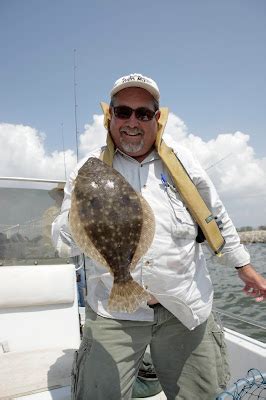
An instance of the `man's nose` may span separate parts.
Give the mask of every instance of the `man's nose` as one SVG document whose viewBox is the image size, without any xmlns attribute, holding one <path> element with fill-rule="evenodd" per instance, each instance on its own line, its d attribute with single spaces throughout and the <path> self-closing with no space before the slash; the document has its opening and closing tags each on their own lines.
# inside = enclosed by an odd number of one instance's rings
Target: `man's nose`
<svg viewBox="0 0 266 400">
<path fill-rule="evenodd" d="M 132 128 L 133 128 L 139 125 L 139 121 L 138 120 L 136 117 L 135 112 L 132 112 L 131 116 L 128 119 L 128 125 Z"/>
</svg>

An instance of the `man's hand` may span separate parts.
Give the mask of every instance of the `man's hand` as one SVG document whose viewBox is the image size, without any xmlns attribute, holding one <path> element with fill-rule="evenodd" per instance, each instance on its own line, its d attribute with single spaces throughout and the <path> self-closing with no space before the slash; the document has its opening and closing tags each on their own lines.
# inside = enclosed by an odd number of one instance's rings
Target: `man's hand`
<svg viewBox="0 0 266 400">
<path fill-rule="evenodd" d="M 245 287 L 243 289 L 244 292 L 249 296 L 255 297 L 256 302 L 260 302 L 266 299 L 266 280 L 262 275 L 257 272 L 256 271 L 251 264 L 248 264 L 238 269 L 238 273 L 241 280 L 245 283 Z"/>
</svg>

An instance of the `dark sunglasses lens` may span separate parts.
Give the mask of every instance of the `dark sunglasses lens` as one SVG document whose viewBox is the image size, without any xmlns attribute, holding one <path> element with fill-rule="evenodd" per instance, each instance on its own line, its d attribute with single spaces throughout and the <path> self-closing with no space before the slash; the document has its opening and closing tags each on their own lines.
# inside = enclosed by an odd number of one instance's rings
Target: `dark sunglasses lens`
<svg viewBox="0 0 266 400">
<path fill-rule="evenodd" d="M 141 121 L 147 121 L 151 120 L 154 116 L 155 112 L 145 107 L 140 107 L 135 110 L 135 114 L 137 119 Z M 117 106 L 113 108 L 115 116 L 120 119 L 129 119 L 131 116 L 133 111 L 134 111 L 131 107 L 125 106 Z"/>
<path fill-rule="evenodd" d="M 124 106 L 116 106 L 118 107 L 114 107 L 114 113 L 117 118 L 123 119 L 127 119 L 131 116 L 133 111 L 130 107 Z"/>
<path fill-rule="evenodd" d="M 144 107 L 141 107 L 135 110 L 135 112 L 136 118 L 142 121 L 145 121 L 150 120 L 154 117 L 155 113 L 155 112 L 149 109 Z"/>
</svg>

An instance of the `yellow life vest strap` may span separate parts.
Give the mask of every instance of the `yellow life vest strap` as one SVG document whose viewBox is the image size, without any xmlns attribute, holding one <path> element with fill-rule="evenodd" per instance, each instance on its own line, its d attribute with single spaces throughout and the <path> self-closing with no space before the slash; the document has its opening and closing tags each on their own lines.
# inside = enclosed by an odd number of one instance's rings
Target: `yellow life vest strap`
<svg viewBox="0 0 266 400">
<path fill-rule="evenodd" d="M 210 247 L 216 255 L 220 256 L 225 242 L 214 217 L 208 208 L 190 177 L 180 161 L 177 157 L 172 148 L 166 145 L 162 138 L 163 133 L 168 117 L 168 108 L 160 108 L 161 113 L 158 123 L 158 130 L 155 145 L 155 147 L 160 157 L 171 175 L 175 185 L 186 206 L 194 219 L 200 227 Z M 114 144 L 108 131 L 107 146 L 100 155 L 100 159 L 112 167 L 112 165 L 115 149 Z M 104 126 L 108 130 L 110 118 L 109 109 L 109 105 L 105 103 L 101 103 L 104 114 Z"/>
<path fill-rule="evenodd" d="M 100 155 L 100 159 L 106 163 L 107 165 L 112 166 L 115 149 L 113 141 L 109 133 L 109 122 L 111 118 L 110 115 L 109 110 L 109 106 L 107 103 L 101 102 L 101 106 L 104 114 L 104 126 L 107 130 L 106 148 L 104 150 Z"/>
</svg>

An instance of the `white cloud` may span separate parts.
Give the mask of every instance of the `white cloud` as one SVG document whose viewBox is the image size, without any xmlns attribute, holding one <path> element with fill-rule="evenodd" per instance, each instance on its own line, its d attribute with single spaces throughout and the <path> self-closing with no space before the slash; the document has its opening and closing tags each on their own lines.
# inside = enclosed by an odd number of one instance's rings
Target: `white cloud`
<svg viewBox="0 0 266 400">
<path fill-rule="evenodd" d="M 45 138 L 44 134 L 29 126 L 19 125 L 15 125 L 4 123 L 0 123 L 0 164 L 1 176 L 30 177 L 34 178 L 36 177 L 44 179 L 64 179 L 65 175 L 64 160 L 64 156 L 63 152 L 55 151 L 48 155 L 44 147 Z M 66 150 L 65 155 L 67 168 L 67 172 L 74 168 L 76 161 L 74 152 L 71 150 Z"/>
<path fill-rule="evenodd" d="M 86 124 L 84 133 L 80 135 L 80 152 L 82 157 L 86 155 L 89 151 L 93 150 L 98 147 L 105 144 L 106 138 L 106 131 L 103 125 L 103 115 L 94 115 L 92 124 Z"/>
<path fill-rule="evenodd" d="M 188 148 L 195 154 L 209 174 L 226 205 L 229 212 L 237 226 L 249 224 L 255 226 L 265 224 L 266 206 L 266 158 L 257 159 L 253 149 L 249 144 L 249 135 L 241 132 L 227 133 L 220 134 L 215 138 L 207 142 L 203 141 L 199 136 L 190 134 L 184 122 L 177 116 L 171 113 L 164 133 Z M 45 141 L 45 135 L 28 126 L 5 124 L 0 124 L 0 164 L 2 176 L 19 176 L 58 179 L 64 179 L 64 164 L 63 153 L 56 151 L 50 154 L 46 152 L 44 145 Z M 88 152 L 105 143 L 106 131 L 103 125 L 103 115 L 94 115 L 92 123 L 85 125 L 85 130 L 80 136 L 80 142 L 79 151 L 82 158 Z M 65 155 L 68 174 L 76 165 L 75 154 L 72 150 L 66 150 Z"/>
<path fill-rule="evenodd" d="M 179 117 L 172 113 L 169 113 L 169 115 L 167 123 L 165 128 L 164 135 L 168 135 L 172 137 L 173 139 L 177 141 L 181 141 L 186 138 L 188 134 L 188 130 L 184 122 Z"/>
</svg>

